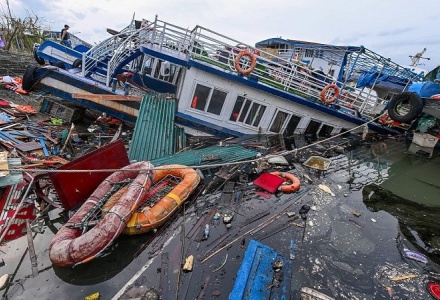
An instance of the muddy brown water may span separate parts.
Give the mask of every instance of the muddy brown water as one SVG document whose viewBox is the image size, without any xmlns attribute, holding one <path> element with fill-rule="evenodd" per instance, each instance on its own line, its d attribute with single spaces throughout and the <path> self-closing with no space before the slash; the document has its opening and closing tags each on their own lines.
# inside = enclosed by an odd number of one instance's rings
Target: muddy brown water
<svg viewBox="0 0 440 300">
<path fill-rule="evenodd" d="M 159 294 L 165 299 L 228 299 L 249 239 L 257 239 L 289 257 L 291 239 L 298 245 L 292 263 L 292 276 L 289 287 L 291 299 L 299 299 L 299 289 L 304 286 L 313 288 L 337 299 L 430 299 L 426 289 L 426 282 L 437 277 L 440 231 L 437 222 L 440 218 L 438 209 L 428 208 L 421 210 L 421 205 L 390 193 L 393 187 L 381 188 L 387 180 L 404 173 L 406 169 L 392 167 L 410 156 L 414 164 L 426 164 L 426 168 L 438 168 L 438 151 L 431 159 L 424 153 L 408 153 L 408 141 L 386 140 L 386 152 L 381 145 L 380 157 L 372 151 L 373 141 L 349 148 L 343 154 L 334 154 L 329 169 L 324 172 L 305 168 L 314 183 L 309 182 L 296 171 L 302 182 L 301 192 L 294 194 L 275 194 L 268 198 L 260 196 L 248 183 L 236 182 L 234 192 L 242 190 L 242 197 L 237 206 L 229 206 L 221 197 L 221 192 L 200 196 L 178 213 L 161 234 L 153 238 L 153 233 L 137 236 L 122 236 L 97 259 L 74 268 L 55 268 L 49 261 L 47 248 L 59 224 L 56 210 L 51 215 L 53 226 L 43 226 L 45 234 L 35 234 L 34 239 L 37 255 L 39 274 L 33 278 L 25 239 L 20 239 L 0 247 L 6 265 L 0 268 L 5 273 L 14 274 L 11 284 L 3 292 L 4 299 L 81 299 L 96 292 L 101 292 L 101 299 L 128 299 L 142 296 L 149 292 L 150 299 Z M 197 236 L 204 233 L 202 229 L 193 229 L 200 219 L 212 215 L 214 210 L 220 213 L 233 213 L 232 227 L 228 230 L 221 220 L 206 219 L 211 226 L 208 240 L 199 240 Z M 288 225 L 292 220 L 280 209 L 288 203 L 293 203 L 288 210 L 297 214 L 303 204 L 311 205 L 306 221 L 296 217 L 295 222 L 305 225 L 304 228 Z M 408 248 L 424 254 L 429 258 L 429 264 L 424 264 L 403 257 L 402 248 Z M 281 215 L 272 223 L 252 235 L 241 236 L 248 229 L 267 220 L 277 212 Z M 194 271 L 187 273 L 180 271 L 184 258 L 192 254 L 195 258 Z M 226 243 L 239 237 L 238 240 L 202 264 L 203 259 Z M 270 213 L 246 227 L 246 219 L 266 212 Z M 391 279 L 414 273 L 415 278 L 397 281 Z M 324 184 L 333 192 L 334 196 L 318 188 L 317 184 Z M 431 190 L 431 196 L 436 198 L 435 189 Z M 416 178 L 421 182 L 429 178 Z M 356 218 L 354 211 L 361 212 Z"/>
</svg>

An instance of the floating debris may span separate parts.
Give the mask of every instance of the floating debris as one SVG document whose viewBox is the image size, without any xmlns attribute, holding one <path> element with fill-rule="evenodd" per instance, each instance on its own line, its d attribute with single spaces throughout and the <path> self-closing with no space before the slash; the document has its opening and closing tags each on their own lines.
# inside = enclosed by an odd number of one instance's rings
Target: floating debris
<svg viewBox="0 0 440 300">
<path fill-rule="evenodd" d="M 403 248 L 403 253 L 404 257 L 417 261 L 427 264 L 428 262 L 428 258 L 424 255 L 418 252 L 410 250 L 405 248 L 404 250 Z"/>
<path fill-rule="evenodd" d="M 305 220 L 307 217 L 306 215 L 310 209 L 310 206 L 306 204 L 304 204 L 299 211 L 299 213 L 301 217 L 301 218 Z"/>
<path fill-rule="evenodd" d="M 10 275 L 8 274 L 4 274 L 4 275 L 0 277 L 0 290 L 4 289 L 8 284 L 9 283 Z"/>
<path fill-rule="evenodd" d="M 434 299 L 440 299 L 440 284 L 436 282 L 429 282 L 427 285 L 427 289 L 428 291 Z"/>
<path fill-rule="evenodd" d="M 407 275 L 393 278 L 392 277 L 391 281 L 398 281 L 414 278 L 419 276 L 415 274 L 411 274 Z"/>
<path fill-rule="evenodd" d="M 359 217 L 361 216 L 361 214 L 358 210 L 354 210 L 352 213 L 354 216 Z"/>
<path fill-rule="evenodd" d="M 310 156 L 304 163 L 304 165 L 310 168 L 319 170 L 324 171 L 326 171 L 329 167 L 331 163 L 331 160 L 329 159 L 318 156 Z"/>
<path fill-rule="evenodd" d="M 194 257 L 195 256 L 191 255 L 186 258 L 185 263 L 183 267 L 183 271 L 190 272 L 193 270 Z"/>
<path fill-rule="evenodd" d="M 325 192 L 331 195 L 331 196 L 335 196 L 335 195 L 329 187 L 325 185 L 321 184 L 319 184 L 318 187 L 319 188 Z"/>
<path fill-rule="evenodd" d="M 221 269 L 226 263 L 228 258 L 228 254 L 226 254 L 225 258 L 220 266 L 213 270 L 212 272 L 215 272 Z"/>
<path fill-rule="evenodd" d="M 294 240 L 291 240 L 290 243 L 290 259 L 292 260 L 296 258 L 295 251 L 297 248 L 296 244 Z"/>
<path fill-rule="evenodd" d="M 100 292 L 96 292 L 96 293 L 91 294 L 85 297 L 84 300 L 99 300 L 101 298 L 101 294 Z"/>
<path fill-rule="evenodd" d="M 286 212 L 286 215 L 290 218 L 295 216 L 297 214 L 294 212 Z"/>
<path fill-rule="evenodd" d="M 209 224 L 207 224 L 205 225 L 204 234 L 204 238 L 205 240 L 208 239 L 210 230 Z"/>
<path fill-rule="evenodd" d="M 335 299 L 326 295 L 311 288 L 306 287 L 302 287 L 301 290 L 301 300 L 335 300 Z"/>
<path fill-rule="evenodd" d="M 376 219 L 372 218 L 371 217 L 371 221 L 374 223 L 378 222 L 377 221 Z"/>
</svg>

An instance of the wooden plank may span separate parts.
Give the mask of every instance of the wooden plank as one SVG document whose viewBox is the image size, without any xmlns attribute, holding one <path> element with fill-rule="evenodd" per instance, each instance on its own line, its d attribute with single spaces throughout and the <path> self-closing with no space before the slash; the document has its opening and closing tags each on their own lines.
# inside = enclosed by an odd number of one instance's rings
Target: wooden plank
<svg viewBox="0 0 440 300">
<path fill-rule="evenodd" d="M 73 93 L 72 96 L 74 98 L 89 100 L 93 100 L 112 101 L 141 101 L 143 97 L 137 96 L 127 96 L 123 95 L 103 94 L 93 94 L 77 93 Z"/>
<path fill-rule="evenodd" d="M 5 171 L 1 171 L 0 173 L 0 177 L 6 176 L 9 175 L 9 171 L 7 171 L 9 169 L 7 155 L 8 157 L 8 152 L 0 152 L 0 168 Z"/>
</svg>

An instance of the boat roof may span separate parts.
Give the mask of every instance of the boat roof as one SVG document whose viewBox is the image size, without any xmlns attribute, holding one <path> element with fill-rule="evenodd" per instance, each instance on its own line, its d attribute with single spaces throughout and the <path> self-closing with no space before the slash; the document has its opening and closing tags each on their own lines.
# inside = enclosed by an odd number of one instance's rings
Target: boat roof
<svg viewBox="0 0 440 300">
<path fill-rule="evenodd" d="M 278 37 L 263 40 L 255 44 L 256 48 L 268 47 L 269 48 L 282 44 L 291 46 L 295 51 L 308 50 L 314 50 L 323 51 L 319 58 L 327 61 L 333 65 L 342 66 L 345 64 L 349 65 L 351 64 L 355 73 L 361 73 L 365 71 L 380 70 L 382 74 L 396 76 L 410 79 L 412 80 L 417 79 L 419 74 L 409 68 L 396 63 L 385 57 L 361 45 L 359 46 L 354 46 L 348 45 L 342 46 L 318 43 L 299 40 L 285 39 Z"/>
</svg>

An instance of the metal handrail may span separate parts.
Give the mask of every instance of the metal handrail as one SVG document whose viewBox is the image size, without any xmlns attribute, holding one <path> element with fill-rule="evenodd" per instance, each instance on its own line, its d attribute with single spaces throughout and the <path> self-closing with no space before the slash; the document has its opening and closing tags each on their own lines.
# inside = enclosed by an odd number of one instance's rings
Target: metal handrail
<svg viewBox="0 0 440 300">
<path fill-rule="evenodd" d="M 236 74 L 235 63 L 240 52 L 246 50 L 250 52 L 256 59 L 256 67 L 247 78 L 264 85 L 298 95 L 308 100 L 322 103 L 321 98 L 321 91 L 329 84 L 335 84 L 343 91 L 337 100 L 338 105 L 353 108 L 367 117 L 372 117 L 385 107 L 387 100 L 379 98 L 375 93 L 354 87 L 347 88 L 347 77 L 340 81 L 324 74 L 318 74 L 299 61 L 292 59 L 295 53 L 299 54 L 298 49 L 289 50 L 276 55 L 238 41 L 203 27 L 197 26 L 191 30 L 158 20 L 156 16 L 155 21 L 143 28 L 137 30 L 129 26 L 119 34 L 108 39 L 88 51 L 83 59 L 83 71 L 84 75 L 99 63 L 109 58 L 107 65 L 105 82 L 109 86 L 112 75 L 124 59 L 138 49 L 143 44 L 154 46 L 157 51 L 169 52 L 187 60 L 192 60 Z M 357 59 L 350 58 L 345 70 L 351 73 L 357 71 Z M 247 67 L 250 62 L 243 57 L 239 63 Z M 392 71 L 382 67 L 381 73 L 386 74 Z M 366 58 L 362 57 L 362 66 L 367 64 Z M 395 68 L 395 72 L 405 73 L 401 69 Z"/>
</svg>

